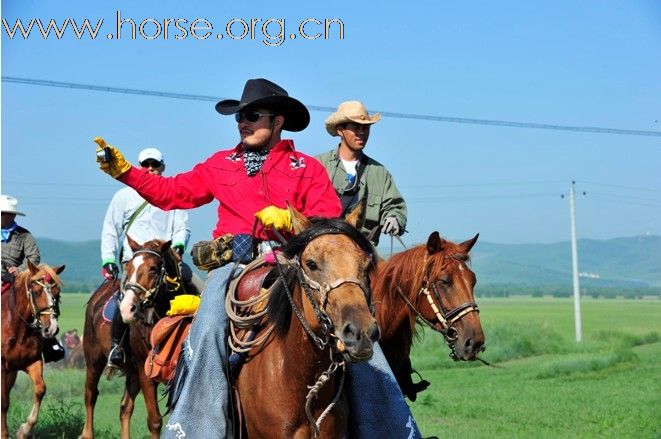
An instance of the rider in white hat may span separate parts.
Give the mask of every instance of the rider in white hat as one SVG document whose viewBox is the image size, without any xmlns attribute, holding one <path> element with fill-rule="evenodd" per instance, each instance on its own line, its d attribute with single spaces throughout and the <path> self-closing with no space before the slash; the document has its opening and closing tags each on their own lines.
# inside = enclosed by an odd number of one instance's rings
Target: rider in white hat
<svg viewBox="0 0 661 439">
<path fill-rule="evenodd" d="M 15 219 L 17 215 L 24 216 L 26 215 L 18 209 L 18 200 L 12 196 L 0 195 L 2 238 L 1 262 L 2 268 L 2 290 L 9 289 L 18 273 L 27 269 L 27 260 L 31 261 L 35 266 L 39 264 L 41 259 L 39 250 L 36 241 L 30 232 L 16 223 Z M 48 362 L 61 360 L 64 356 L 64 349 L 56 338 L 44 339 L 43 350 L 44 360 Z"/>
<path fill-rule="evenodd" d="M 109 280 L 119 277 L 119 267 L 133 257 L 125 235 L 129 235 L 135 241 L 141 244 L 152 239 L 171 240 L 173 249 L 182 257 L 190 235 L 187 212 L 183 210 L 175 210 L 165 211 L 150 204 L 133 189 L 128 186 L 117 191 L 110 202 L 104 220 L 101 239 L 102 276 Z M 124 367 L 125 359 L 122 341 L 127 325 L 123 322 L 118 306 L 114 313 L 111 328 L 112 349 L 109 355 L 108 365 L 120 369 Z M 138 156 L 138 162 L 143 170 L 153 175 L 161 175 L 165 169 L 164 155 L 156 148 L 150 147 L 141 150 Z M 188 292 L 195 294 L 201 291 L 203 283 L 192 271 L 188 265 L 182 263 L 181 273 Z"/>
<path fill-rule="evenodd" d="M 31 233 L 26 229 L 16 224 L 15 219 L 17 215 L 24 216 L 26 215 L 18 209 L 18 200 L 12 196 L 4 195 L 0 195 L 0 201 L 2 224 L 2 278 L 3 280 L 12 278 L 8 274 L 13 276 L 18 272 L 26 269 L 28 259 L 37 266 L 40 261 L 40 254 L 35 240 Z"/>
</svg>

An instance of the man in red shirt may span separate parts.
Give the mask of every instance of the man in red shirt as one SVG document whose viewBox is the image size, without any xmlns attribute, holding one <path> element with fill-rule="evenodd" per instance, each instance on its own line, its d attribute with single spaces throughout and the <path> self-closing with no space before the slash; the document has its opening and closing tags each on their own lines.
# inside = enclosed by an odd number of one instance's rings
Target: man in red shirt
<svg viewBox="0 0 661 439">
<path fill-rule="evenodd" d="M 270 226 L 287 231 L 290 220 L 287 202 L 306 216 L 340 217 L 341 205 L 324 167 L 314 158 L 295 150 L 293 141 L 281 138 L 282 130 L 298 132 L 306 128 L 309 122 L 309 112 L 301 102 L 289 96 L 284 89 L 266 79 L 252 79 L 247 82 L 240 100 L 223 100 L 215 107 L 220 114 L 236 116 L 241 141 L 234 148 L 217 152 L 191 170 L 172 177 L 154 175 L 130 164 L 119 151 L 100 138 L 95 139 L 100 154 L 103 148 L 109 148 L 109 161 L 100 163 L 101 168 L 113 177 L 133 188 L 151 204 L 164 210 L 194 208 L 218 200 L 218 219 L 212 236 L 252 234 L 256 213 L 261 220 L 254 235 L 261 240 L 274 240 Z M 234 264 L 228 264 L 210 271 L 197 314 L 184 347 L 187 376 L 180 389 L 178 399 L 162 437 L 179 437 L 183 431 L 189 437 L 225 437 L 228 385 L 225 378 L 227 323 L 223 293 Z"/>
<path fill-rule="evenodd" d="M 261 241 L 275 241 L 272 229 L 280 229 L 286 236 L 292 225 L 287 203 L 307 216 L 338 218 L 342 211 L 341 204 L 323 165 L 312 157 L 295 150 L 293 140 L 281 139 L 282 130 L 298 132 L 306 128 L 310 120 L 307 108 L 277 85 L 265 79 L 252 79 L 247 81 L 240 100 L 223 100 L 215 106 L 220 114 L 235 116 L 241 141 L 236 147 L 216 153 L 189 171 L 172 177 L 154 175 L 131 165 L 117 149 L 97 137 L 97 158 L 103 171 L 133 188 L 149 203 L 164 210 L 194 208 L 218 200 L 218 219 L 213 234 L 214 239 L 230 233 L 233 237 L 252 234 L 256 216 L 259 220 L 254 236 Z M 210 271 L 197 313 L 182 349 L 181 365 L 172 385 L 176 401 L 161 438 L 226 438 L 228 409 L 227 357 L 226 346 L 228 319 L 225 309 L 224 295 L 234 264 L 227 264 Z M 382 420 L 381 413 L 395 420 L 406 433 L 394 436 L 418 438 L 419 434 L 409 410 L 381 351 L 375 343 L 375 355 L 370 362 L 351 370 L 351 375 L 355 375 L 349 397 L 354 408 L 366 414 L 359 418 L 356 438 L 384 437 L 379 433 L 373 433 L 373 424 L 392 433 L 394 427 Z M 377 392 L 377 403 L 363 409 L 360 404 L 366 392 Z"/>
</svg>

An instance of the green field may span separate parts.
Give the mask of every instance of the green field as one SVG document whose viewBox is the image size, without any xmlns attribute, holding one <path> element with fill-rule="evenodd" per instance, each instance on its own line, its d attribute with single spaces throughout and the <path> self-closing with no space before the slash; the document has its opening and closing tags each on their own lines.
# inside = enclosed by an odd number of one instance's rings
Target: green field
<svg viewBox="0 0 661 439">
<path fill-rule="evenodd" d="M 453 363 L 447 356 L 448 351 L 436 334 L 422 333 L 414 349 L 413 364 L 432 385 L 411 406 L 423 433 L 444 438 L 661 438 L 661 300 L 584 299 L 582 303 L 583 342 L 574 342 L 573 303 L 570 299 L 511 297 L 478 300 L 488 348 L 482 357 L 497 367 L 487 367 L 480 363 Z M 84 372 L 73 370 L 48 369 L 46 373 L 48 389 L 40 419 L 41 432 L 35 437 L 72 438 L 79 433 L 83 418 L 82 409 Z M 115 438 L 118 434 L 118 404 L 122 390 L 122 380 L 102 380 L 96 419 L 98 437 Z M 22 373 L 12 393 L 10 412 L 10 429 L 15 429 L 29 411 L 31 388 L 26 376 Z M 81 333 L 86 296 L 67 294 L 62 301 L 61 330 L 78 328 Z M 131 437 L 147 437 L 144 404 L 140 400 L 136 405 Z"/>
</svg>

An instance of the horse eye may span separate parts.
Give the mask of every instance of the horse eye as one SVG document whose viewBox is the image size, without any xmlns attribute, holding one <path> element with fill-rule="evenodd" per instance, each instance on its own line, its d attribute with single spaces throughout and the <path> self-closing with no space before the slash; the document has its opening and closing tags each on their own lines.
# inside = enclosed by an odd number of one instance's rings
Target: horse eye
<svg viewBox="0 0 661 439">
<path fill-rule="evenodd" d="M 443 287 L 449 287 L 451 284 L 451 280 L 447 278 L 442 278 L 437 280 L 437 284 L 438 284 Z"/>
<path fill-rule="evenodd" d="M 306 265 L 308 269 L 313 270 L 313 271 L 318 269 L 317 263 L 312 260 L 308 260 L 307 262 L 306 260 Z"/>
</svg>

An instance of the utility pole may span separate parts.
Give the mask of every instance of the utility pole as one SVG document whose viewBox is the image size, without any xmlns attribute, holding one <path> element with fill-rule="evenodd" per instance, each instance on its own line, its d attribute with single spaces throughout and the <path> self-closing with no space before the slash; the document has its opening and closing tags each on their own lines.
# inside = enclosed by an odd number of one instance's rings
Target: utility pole
<svg viewBox="0 0 661 439">
<path fill-rule="evenodd" d="M 572 181 L 570 189 L 570 206 L 571 228 L 571 244 L 572 258 L 573 280 L 574 309 L 575 317 L 575 327 L 576 341 L 581 343 L 582 337 L 581 319 L 580 298 L 579 278 L 578 267 L 577 247 L 576 230 L 575 205 L 575 181 Z"/>
</svg>

